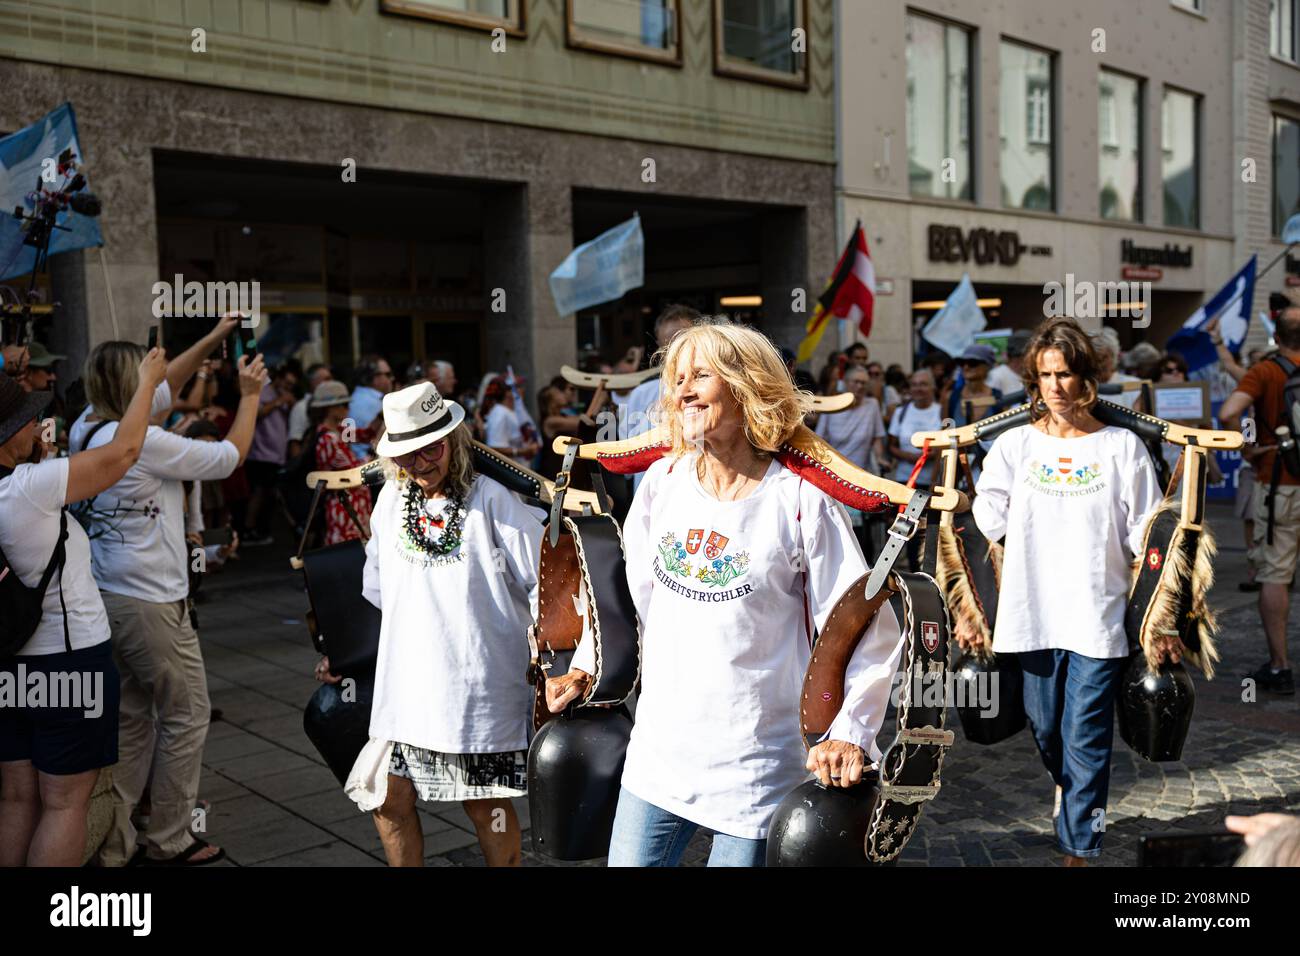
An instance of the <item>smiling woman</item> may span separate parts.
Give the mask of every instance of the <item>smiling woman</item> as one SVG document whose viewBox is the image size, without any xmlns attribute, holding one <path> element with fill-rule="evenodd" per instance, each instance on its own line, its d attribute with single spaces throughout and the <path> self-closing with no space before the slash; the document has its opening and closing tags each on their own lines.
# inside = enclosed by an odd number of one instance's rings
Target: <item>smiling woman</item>
<svg viewBox="0 0 1300 956">
<path fill-rule="evenodd" d="M 779 802 L 813 771 L 825 786 L 848 788 L 862 781 L 880 755 L 875 745 L 902 643 L 898 622 L 887 604 L 871 622 L 848 665 L 844 703 L 825 735 L 808 750 L 800 731 L 800 700 L 814 626 L 824 628 L 835 602 L 867 569 L 844 508 L 772 457 L 798 428 L 812 396 L 796 389 L 776 348 L 759 331 L 716 322 L 693 326 L 674 338 L 663 360 L 661 405 L 673 447 L 645 473 L 623 529 L 628 582 L 642 629 L 642 689 L 622 777 L 609 854 L 610 866 L 675 866 L 699 825 L 715 831 L 709 863 L 715 866 L 763 866 L 769 827 Z M 596 667 L 591 641 L 580 644 L 569 673 L 547 681 L 547 704 L 554 713 L 584 692 Z"/>
</svg>

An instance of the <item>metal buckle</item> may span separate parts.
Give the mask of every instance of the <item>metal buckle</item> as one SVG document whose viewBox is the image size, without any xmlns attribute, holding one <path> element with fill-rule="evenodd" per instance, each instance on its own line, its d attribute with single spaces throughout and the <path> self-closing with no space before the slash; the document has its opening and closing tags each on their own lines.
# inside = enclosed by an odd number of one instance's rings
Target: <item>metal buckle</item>
<svg viewBox="0 0 1300 956">
<path fill-rule="evenodd" d="M 915 521 L 909 518 L 904 514 L 899 514 L 888 530 L 886 534 L 904 541 L 909 541 L 916 535 L 919 525 L 919 521 Z M 904 533 L 897 530 L 901 526 L 907 529 Z"/>
</svg>

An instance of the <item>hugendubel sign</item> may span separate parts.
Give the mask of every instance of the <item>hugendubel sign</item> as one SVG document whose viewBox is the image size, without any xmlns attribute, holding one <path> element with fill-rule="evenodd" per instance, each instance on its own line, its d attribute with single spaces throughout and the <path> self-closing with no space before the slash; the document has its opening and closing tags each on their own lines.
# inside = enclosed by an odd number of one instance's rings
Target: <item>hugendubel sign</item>
<svg viewBox="0 0 1300 956">
<path fill-rule="evenodd" d="M 1160 266 L 1175 267 L 1191 267 L 1193 260 L 1193 247 L 1190 243 L 1184 250 L 1175 244 L 1165 243 L 1163 247 L 1149 247 L 1137 246 L 1132 240 L 1121 240 L 1121 262 L 1140 267 Z"/>
</svg>

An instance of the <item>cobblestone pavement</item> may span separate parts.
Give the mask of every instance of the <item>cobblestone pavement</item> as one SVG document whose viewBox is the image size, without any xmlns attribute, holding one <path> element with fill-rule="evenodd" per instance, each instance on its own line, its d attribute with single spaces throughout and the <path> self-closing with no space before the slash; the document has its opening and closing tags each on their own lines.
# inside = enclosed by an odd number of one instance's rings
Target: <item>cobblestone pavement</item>
<svg viewBox="0 0 1300 956">
<path fill-rule="evenodd" d="M 223 719 L 212 724 L 205 752 L 201 796 L 210 802 L 205 836 L 228 850 L 229 865 L 383 865 L 383 854 L 370 817 L 355 810 L 302 731 L 302 708 L 317 686 L 311 675 L 316 659 L 303 620 L 307 602 L 297 575 L 288 570 L 284 545 L 247 551 L 243 560 L 205 582 L 205 600 L 200 606 L 201 632 L 213 707 L 223 711 Z M 1240 529 L 1223 507 L 1211 506 L 1211 518 L 1221 545 L 1212 603 L 1219 612 L 1222 660 L 1213 682 L 1196 677 L 1198 697 L 1190 737 L 1181 762 L 1157 765 L 1138 758 L 1116 737 L 1103 865 L 1134 865 L 1138 837 L 1146 832 L 1193 831 L 1219 827 L 1225 814 L 1300 809 L 1300 699 L 1261 695 L 1258 701 L 1244 703 L 1241 676 L 1267 657 L 1253 595 L 1236 590 L 1245 573 Z M 903 865 L 1051 865 L 1059 862 L 1051 826 L 1052 786 L 1028 732 L 990 748 L 966 743 L 958 729 L 957 742 L 945 762 L 941 795 L 925 810 L 919 829 L 900 859 Z M 421 805 L 428 866 L 482 865 L 471 823 L 457 804 Z M 701 832 L 686 851 L 685 865 L 701 865 L 707 856 L 710 836 Z M 1300 621 L 1292 624 L 1292 649 L 1299 647 Z M 517 800 L 517 811 L 527 827 L 527 800 Z M 525 864 L 542 865 L 529 851 L 525 833 Z"/>
</svg>

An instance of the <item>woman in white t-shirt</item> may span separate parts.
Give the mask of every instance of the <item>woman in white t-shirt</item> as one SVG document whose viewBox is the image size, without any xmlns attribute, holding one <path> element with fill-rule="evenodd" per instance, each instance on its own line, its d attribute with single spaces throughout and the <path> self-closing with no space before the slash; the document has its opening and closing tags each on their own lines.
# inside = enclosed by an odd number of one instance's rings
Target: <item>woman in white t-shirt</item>
<svg viewBox="0 0 1300 956">
<path fill-rule="evenodd" d="M 661 412 L 671 431 L 673 449 L 647 471 L 623 528 L 628 581 L 642 629 L 642 687 L 622 779 L 609 856 L 610 866 L 675 865 L 699 825 L 715 830 L 710 866 L 762 866 L 770 819 L 779 802 L 813 770 L 825 785 L 853 786 L 879 757 L 875 744 L 901 648 L 901 634 L 893 611 L 882 607 L 848 665 L 845 703 L 824 739 L 805 753 L 798 706 L 815 626 L 823 626 L 837 598 L 868 569 L 842 506 L 780 465 L 772 454 L 792 433 L 808 410 L 807 396 L 796 391 L 777 350 L 760 332 L 726 324 L 701 324 L 682 332 L 669 346 L 663 363 Z M 593 670 L 591 642 L 583 642 L 567 675 L 547 681 L 548 707 L 556 713 L 583 691 Z"/>
<path fill-rule="evenodd" d="M 123 866 L 133 860 L 194 866 L 221 860 L 223 851 L 192 835 L 191 827 L 210 712 L 204 663 L 189 609 L 191 550 L 185 536 L 186 481 L 218 481 L 230 475 L 249 451 L 257 421 L 258 396 L 266 379 L 261 357 L 239 359 L 240 402 L 225 441 L 205 443 L 150 426 L 138 461 L 120 481 L 91 501 L 84 513 L 89 525 L 93 565 L 114 637 L 114 658 L 121 676 L 119 761 L 113 776 L 113 823 L 96 859 L 100 866 Z M 87 357 L 84 377 L 89 407 L 69 431 L 69 445 L 75 450 L 96 448 L 112 440 L 129 397 L 136 387 L 135 365 L 142 348 L 129 342 L 102 342 Z M 148 786 L 151 810 L 140 850 L 132 817 Z M 234 327 L 235 318 L 217 325 Z"/>
<path fill-rule="evenodd" d="M 358 756 L 344 789 L 358 805 L 372 812 L 390 866 L 423 865 L 423 834 L 416 798 L 432 802 L 460 801 L 475 828 L 488 865 L 519 866 L 521 856 L 520 828 L 511 799 L 526 795 L 526 761 L 533 692 L 524 678 L 529 659 L 525 634 L 535 612 L 542 525 L 537 514 L 497 481 L 473 473 L 472 442 L 460 404 L 444 400 L 427 381 L 385 396 L 382 409 L 386 431 L 375 450 L 395 465 L 372 511 L 363 580 L 363 596 L 383 612 L 368 743 Z M 319 680 L 335 682 L 325 658 L 316 671 Z"/>
<path fill-rule="evenodd" d="M 1024 676 L 1024 702 L 1042 758 L 1057 788 L 1056 835 L 1068 866 L 1100 855 L 1108 791 L 1115 697 L 1129 654 L 1124 621 L 1134 555 L 1141 547 L 1145 523 L 1162 500 L 1149 454 L 1133 432 L 1100 423 L 1090 412 L 1097 399 L 1099 359 L 1088 337 L 1072 319 L 1052 319 L 1037 332 L 1024 357 L 1029 400 L 1034 403 L 1033 422 L 999 435 L 986 458 L 973 506 L 975 523 L 990 542 L 1006 537 L 993 651 L 1018 655 Z M 1160 652 L 1178 661 L 1182 647 L 1176 637 L 1166 638 Z M 959 630 L 957 637 L 965 647 L 969 638 Z"/>
<path fill-rule="evenodd" d="M 867 371 L 860 366 L 851 366 L 843 378 L 845 390 L 854 395 L 853 405 L 841 412 L 823 414 L 818 417 L 816 433 L 854 464 L 870 472 L 878 474 L 879 466 L 884 457 L 884 441 L 886 433 L 879 402 L 868 394 L 869 383 Z"/>
<path fill-rule="evenodd" d="M 0 680 L 26 695 L 31 678 L 43 673 L 47 688 L 72 688 L 77 699 L 7 701 L 0 709 L 0 866 L 81 866 L 85 847 L 87 806 L 100 769 L 115 764 L 118 757 L 118 673 L 112 657 L 109 622 L 92 574 L 89 542 L 82 526 L 65 515 L 64 507 L 97 495 L 122 478 L 139 457 L 149 422 L 151 400 L 167 369 L 163 351 L 154 348 L 137 366 L 138 385 L 112 440 L 92 451 L 43 461 L 38 418 L 52 397 L 50 392 L 27 393 L 9 376 L 0 372 L 0 545 L 8 570 L 29 588 L 38 588 L 64 531 L 64 564 L 50 576 L 42 603 L 43 615 L 33 634 L 0 667 Z M 9 637 L 10 622 L 2 623 L 0 634 Z M 59 680 L 57 675 L 74 675 L 74 681 Z"/>
</svg>

